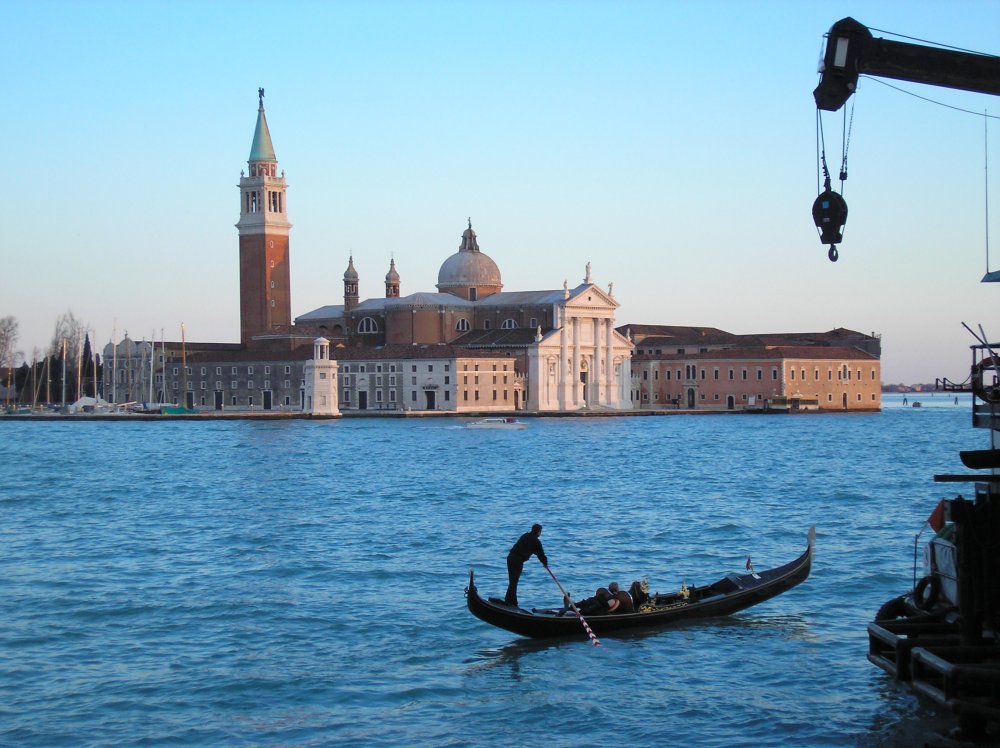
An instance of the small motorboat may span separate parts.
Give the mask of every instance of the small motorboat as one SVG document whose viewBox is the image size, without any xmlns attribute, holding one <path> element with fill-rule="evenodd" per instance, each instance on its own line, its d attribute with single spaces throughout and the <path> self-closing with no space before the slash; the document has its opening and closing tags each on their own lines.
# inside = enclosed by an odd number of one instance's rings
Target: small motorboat
<svg viewBox="0 0 1000 748">
<path fill-rule="evenodd" d="M 594 633 L 607 633 L 625 630 L 665 626 L 683 621 L 729 615 L 768 600 L 796 586 L 808 578 L 815 547 L 815 528 L 809 528 L 807 549 L 796 559 L 777 568 L 755 572 L 748 558 L 746 574 L 730 574 L 709 585 L 689 587 L 682 585 L 681 591 L 665 594 L 655 593 L 636 603 L 636 612 L 587 615 L 586 621 Z M 586 637 L 587 633 L 574 609 L 538 609 L 528 610 L 508 605 L 498 598 L 482 599 L 475 585 L 474 572 L 470 569 L 469 584 L 466 592 L 468 608 L 473 615 L 487 623 L 523 636 L 535 638 Z"/>
<path fill-rule="evenodd" d="M 523 429 L 527 428 L 527 424 L 512 417 L 491 417 L 468 423 L 466 428 L 479 429 Z"/>
</svg>

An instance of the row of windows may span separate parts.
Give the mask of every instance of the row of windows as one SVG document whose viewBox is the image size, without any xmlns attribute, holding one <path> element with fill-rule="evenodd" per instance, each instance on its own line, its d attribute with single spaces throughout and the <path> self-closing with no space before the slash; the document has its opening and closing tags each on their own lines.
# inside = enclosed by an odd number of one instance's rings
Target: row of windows
<svg viewBox="0 0 1000 748">
<path fill-rule="evenodd" d="M 692 380 L 698 378 L 699 371 L 695 365 L 686 365 L 684 371 L 685 379 Z M 852 377 L 852 371 L 845 366 L 836 370 L 838 380 L 845 380 L 850 381 Z M 763 381 L 763 369 L 759 367 L 756 370 L 756 380 Z M 748 369 L 744 368 L 740 372 L 742 381 L 748 381 Z M 713 380 L 720 380 L 720 368 L 713 368 Z M 771 373 L 772 380 L 779 380 L 778 368 L 772 368 Z M 732 382 L 735 378 L 735 369 L 728 368 L 728 379 Z M 806 381 L 807 377 L 805 367 L 799 370 L 801 381 Z M 820 381 L 820 368 L 814 368 L 813 372 L 815 381 Z M 671 380 L 673 369 L 664 370 L 665 380 Z M 827 381 L 833 381 L 833 368 L 827 368 Z M 649 381 L 649 369 L 643 369 L 642 374 L 643 381 Z M 700 371 L 700 379 L 707 380 L 707 370 L 703 368 Z M 871 368 L 870 373 L 871 382 L 876 380 L 876 368 Z M 863 377 L 861 369 L 856 369 L 856 380 L 861 381 Z M 790 368 L 790 380 L 796 380 L 796 369 Z M 659 369 L 653 369 L 653 380 L 659 380 Z M 676 369 L 676 379 L 681 380 L 681 369 Z"/>
<path fill-rule="evenodd" d="M 381 330 L 377 319 L 370 317 L 364 317 L 358 322 L 357 332 L 360 334 L 370 334 L 377 333 Z M 459 332 L 467 332 L 471 330 L 471 324 L 467 318 L 460 318 L 456 323 L 455 329 Z M 512 318 L 507 318 L 501 324 L 500 329 L 518 329 L 519 326 L 516 320 Z M 537 318 L 529 318 L 529 328 L 533 329 L 539 326 Z M 488 330 L 492 328 L 492 322 L 488 318 L 483 321 L 483 329 Z"/>
<path fill-rule="evenodd" d="M 224 367 L 218 365 L 215 369 L 215 375 L 222 375 Z M 239 366 L 231 366 L 231 374 L 236 376 L 239 372 Z M 254 374 L 254 366 L 246 366 L 246 372 L 249 376 Z M 192 375 L 194 367 L 186 366 L 184 374 Z M 268 375 L 271 373 L 271 366 L 264 366 L 263 374 Z M 204 377 L 207 373 L 207 367 L 202 366 L 200 369 L 200 375 Z M 283 368 L 286 375 L 291 374 L 291 366 L 285 365 Z M 178 376 L 181 368 L 176 366 L 173 369 L 173 375 Z"/>
<path fill-rule="evenodd" d="M 229 389 L 233 390 L 242 389 L 254 389 L 255 385 L 253 380 L 247 380 L 245 388 L 239 387 L 240 383 L 236 380 L 231 380 Z M 223 382 L 219 380 L 215 380 L 215 391 L 223 391 Z M 264 380 L 262 389 L 267 390 L 271 389 L 271 380 Z M 283 389 L 289 389 L 291 386 L 290 380 L 283 380 L 282 385 Z M 203 390 L 207 390 L 207 381 L 200 381 L 198 389 Z M 180 389 L 180 384 L 178 380 L 172 381 L 172 389 L 176 390 Z M 194 382 L 186 382 L 186 389 L 191 390 L 195 389 Z M 300 388 L 305 387 L 305 380 L 300 380 Z"/>
<path fill-rule="evenodd" d="M 681 395 L 675 395 L 671 393 L 665 393 L 665 401 L 676 402 L 681 400 Z M 645 401 L 650 401 L 650 393 L 646 392 L 641 392 L 641 399 Z M 833 393 L 827 393 L 827 401 L 831 403 L 835 401 Z M 653 392 L 652 397 L 653 401 L 659 401 L 659 392 Z M 713 400 L 720 402 L 721 398 L 719 393 L 714 393 Z M 861 393 L 857 393 L 856 402 L 862 402 L 863 398 Z M 741 400 L 745 401 L 749 398 L 746 393 L 739 395 Z M 870 398 L 873 402 L 877 401 L 876 393 L 871 393 Z M 763 395 L 758 393 L 756 396 L 759 402 L 765 399 Z M 700 400 L 706 400 L 706 393 L 700 393 Z M 633 399 L 639 396 L 639 392 L 633 392 Z M 733 394 L 728 396 L 736 397 L 737 395 Z"/>
</svg>

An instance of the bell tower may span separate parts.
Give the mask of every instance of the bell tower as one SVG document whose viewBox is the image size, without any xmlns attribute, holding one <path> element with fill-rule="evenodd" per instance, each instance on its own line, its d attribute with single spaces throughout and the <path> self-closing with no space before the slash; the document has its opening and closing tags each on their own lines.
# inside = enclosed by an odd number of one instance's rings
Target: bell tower
<svg viewBox="0 0 1000 748">
<path fill-rule="evenodd" d="M 291 225 L 288 221 L 286 197 L 287 185 L 283 171 L 280 175 L 263 107 L 264 89 L 260 87 L 258 115 L 248 163 L 249 174 L 241 173 L 239 185 L 241 199 L 240 218 L 236 225 L 239 235 L 241 344 L 251 346 L 253 336 L 287 330 L 291 323 L 290 296 L 289 239 Z"/>
</svg>

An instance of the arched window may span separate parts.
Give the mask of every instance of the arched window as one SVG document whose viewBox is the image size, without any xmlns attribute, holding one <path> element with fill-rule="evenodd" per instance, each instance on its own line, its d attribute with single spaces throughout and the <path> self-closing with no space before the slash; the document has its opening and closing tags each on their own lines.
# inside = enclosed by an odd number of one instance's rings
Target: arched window
<svg viewBox="0 0 1000 748">
<path fill-rule="evenodd" d="M 460 318 L 456 324 L 456 330 L 460 332 L 466 332 L 470 330 L 471 326 L 469 322 L 466 318 Z"/>
<path fill-rule="evenodd" d="M 357 333 L 377 333 L 379 330 L 377 322 L 374 318 L 366 317 L 361 319 L 358 325 Z"/>
<path fill-rule="evenodd" d="M 518 327 L 517 323 L 513 318 L 509 318 L 504 320 L 501 326 L 501 329 L 515 329 Z"/>
</svg>

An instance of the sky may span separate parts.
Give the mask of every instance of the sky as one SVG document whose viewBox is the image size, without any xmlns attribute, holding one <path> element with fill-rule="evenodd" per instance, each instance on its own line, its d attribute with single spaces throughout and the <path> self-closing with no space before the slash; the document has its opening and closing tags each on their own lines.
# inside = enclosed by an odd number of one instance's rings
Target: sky
<svg viewBox="0 0 1000 748">
<path fill-rule="evenodd" d="M 0 0 L 4 28 L 0 128 L 6 184 L 0 231 L 0 315 L 18 318 L 18 349 L 29 359 L 49 346 L 58 316 L 71 311 L 101 346 L 113 337 L 179 340 L 183 322 L 187 341 L 238 342 L 238 179 L 248 160 L 261 86 L 272 140 L 287 181 L 293 317 L 343 299 L 343 272 L 353 254 L 362 298 L 382 296 L 390 259 L 395 259 L 403 294 L 434 290 L 440 265 L 457 250 L 469 217 L 483 251 L 498 263 L 506 290 L 556 289 L 581 282 L 589 261 L 596 284 L 614 283 L 618 324 L 700 325 L 740 334 L 819 331 L 842 327 L 882 336 L 882 381 L 902 384 L 966 378 L 973 339 L 962 322 L 1000 341 L 999 287 L 979 282 L 986 271 L 1000 269 L 1000 122 L 1000 98 L 865 77 L 844 111 L 821 116 L 828 166 L 836 176 L 848 127 L 847 223 L 838 263 L 831 263 L 812 223 L 811 206 L 819 191 L 816 109 L 812 97 L 825 34 L 834 22 L 849 15 L 888 39 L 900 35 L 998 55 L 999 2 L 574 2 L 547 0 L 384 2 L 72 2 Z"/>
</svg>

